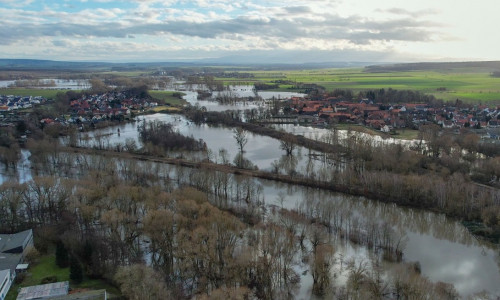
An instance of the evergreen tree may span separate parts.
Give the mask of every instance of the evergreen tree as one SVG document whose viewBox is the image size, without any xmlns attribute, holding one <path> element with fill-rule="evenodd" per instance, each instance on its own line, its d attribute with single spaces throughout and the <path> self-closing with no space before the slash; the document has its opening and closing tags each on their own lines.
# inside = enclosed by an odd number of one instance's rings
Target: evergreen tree
<svg viewBox="0 0 500 300">
<path fill-rule="evenodd" d="M 93 248 L 91 243 L 87 240 L 83 246 L 82 261 L 85 264 L 90 265 L 92 264 L 92 260 Z"/>
<path fill-rule="evenodd" d="M 61 240 L 58 240 L 56 244 L 56 265 L 62 268 L 68 267 L 69 263 L 68 253 L 66 248 Z"/>
<path fill-rule="evenodd" d="M 70 279 L 75 283 L 81 283 L 83 279 L 83 271 L 80 263 L 76 257 L 75 255 L 71 256 L 70 265 Z"/>
</svg>

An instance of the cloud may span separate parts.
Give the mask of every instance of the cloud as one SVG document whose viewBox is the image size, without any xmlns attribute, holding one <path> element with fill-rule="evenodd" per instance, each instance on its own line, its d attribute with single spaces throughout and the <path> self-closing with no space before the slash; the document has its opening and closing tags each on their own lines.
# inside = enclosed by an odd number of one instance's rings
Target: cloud
<svg viewBox="0 0 500 300">
<path fill-rule="evenodd" d="M 0 24 L 4 30 L 0 34 L 4 44 L 27 37 L 43 36 L 56 37 L 103 37 L 124 38 L 130 35 L 147 35 L 151 36 L 169 34 L 212 39 L 236 36 L 252 36 L 257 35 L 264 39 L 285 39 L 294 40 L 299 38 L 338 39 L 348 40 L 354 43 L 366 43 L 372 41 L 431 41 L 433 36 L 440 35 L 439 31 L 433 29 L 437 24 L 409 19 L 401 19 L 385 21 L 379 21 L 354 17 L 344 18 L 334 15 L 323 15 L 324 21 L 301 16 L 290 18 L 269 17 L 256 15 L 240 16 L 228 19 L 204 21 L 194 18 L 189 18 L 169 20 L 159 23 L 146 23 L 128 24 L 118 21 L 96 21 L 104 19 L 114 19 L 119 11 L 115 12 L 102 10 L 81 12 L 89 21 L 84 24 L 65 22 L 37 24 L 33 23 L 18 24 L 1 21 Z"/>
<path fill-rule="evenodd" d="M 375 11 L 380 12 L 385 12 L 397 15 L 401 15 L 410 16 L 416 18 L 422 17 L 425 16 L 439 14 L 441 10 L 433 9 L 426 9 L 414 11 L 407 10 L 402 8 L 392 8 L 388 9 L 378 9 Z"/>
<path fill-rule="evenodd" d="M 194 1 L 176 0 L 83 0 L 71 2 L 72 8 L 43 2 L 44 6 L 34 5 L 29 8 L 14 7 L 15 0 L 0 0 L 0 15 L 9 16 L 0 20 L 0 44 L 4 49 L 30 43 L 33 50 L 40 46 L 40 41 L 46 41 L 48 47 L 56 47 L 60 51 L 70 52 L 86 45 L 87 52 L 97 52 L 101 43 L 115 48 L 121 46 L 136 49 L 137 54 L 156 49 L 163 51 L 178 49 L 214 52 L 221 51 L 281 50 L 292 51 L 304 49 L 323 51 L 345 49 L 385 51 L 396 42 L 413 43 L 431 43 L 437 40 L 450 40 L 454 38 L 441 31 L 444 25 L 418 17 L 438 13 L 433 10 L 412 11 L 399 8 L 379 9 L 380 14 L 342 14 L 336 9 L 342 2 L 338 0 L 318 0 L 312 1 L 298 0 L 290 3 L 280 0 L 198 0 Z M 20 1 L 28 4 L 34 0 Z"/>
<path fill-rule="evenodd" d="M 293 6 L 289 7 L 285 7 L 284 10 L 289 14 L 297 15 L 301 14 L 310 13 L 312 12 L 312 9 L 308 6 Z"/>
<path fill-rule="evenodd" d="M 0 0 L 0 5 L 6 5 L 12 7 L 20 8 L 25 7 L 29 5 L 35 1 L 33 0 Z"/>
</svg>

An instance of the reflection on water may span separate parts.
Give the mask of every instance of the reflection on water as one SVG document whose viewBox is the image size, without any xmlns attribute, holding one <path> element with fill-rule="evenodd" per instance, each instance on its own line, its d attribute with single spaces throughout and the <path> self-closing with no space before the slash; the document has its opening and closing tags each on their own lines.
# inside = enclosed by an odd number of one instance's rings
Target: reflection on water
<svg viewBox="0 0 500 300">
<path fill-rule="evenodd" d="M 343 217 L 344 222 L 357 220 L 370 224 L 388 223 L 405 240 L 404 260 L 421 262 L 422 274 L 434 281 L 440 281 L 452 283 L 461 295 L 466 296 L 484 289 L 495 295 L 500 295 L 500 274 L 498 264 L 498 248 L 477 241 L 459 222 L 451 220 L 442 215 L 419 210 L 399 207 L 395 205 L 372 201 L 361 197 L 354 197 L 326 191 L 257 179 L 252 179 L 260 186 L 259 190 L 266 205 L 282 205 L 286 208 L 317 213 L 324 211 L 326 203 L 331 203 L 336 215 Z M 204 139 L 215 155 L 219 149 L 226 148 L 230 161 L 238 151 L 231 129 L 203 125 L 196 127 L 182 116 L 158 114 L 140 117 L 141 120 L 158 120 L 172 122 L 181 133 Z M 245 157 L 249 159 L 261 169 L 269 169 L 273 162 L 279 161 L 289 169 L 296 168 L 300 170 L 308 162 L 300 155 L 289 157 L 283 156 L 277 140 L 251 134 L 246 148 Z M 128 138 L 139 142 L 137 135 L 137 123 L 129 123 L 82 134 L 80 138 L 80 144 L 89 146 L 93 145 L 95 137 L 99 135 L 100 143 L 111 145 L 124 142 Z M 24 150 L 16 171 L 1 172 L 0 180 L 18 180 L 22 182 L 31 179 L 29 153 Z M 360 258 L 366 257 L 367 250 L 363 247 L 353 246 L 344 240 L 338 254 Z M 182 178 L 188 184 L 193 177 L 188 173 L 198 171 L 176 167 L 165 167 L 170 169 L 169 178 L 176 180 Z M 158 164 L 151 166 L 144 162 L 139 162 L 141 170 L 159 170 Z M 308 294 L 306 282 L 310 279 L 309 275 L 304 275 L 300 295 Z M 82 158 L 69 160 L 76 162 Z M 86 141 L 85 135 L 92 139 Z M 127 166 L 122 163 L 121 168 Z"/>
<path fill-rule="evenodd" d="M 323 204 L 329 201 L 334 203 L 335 210 L 339 213 L 345 215 L 346 219 L 359 217 L 364 222 L 387 222 L 397 231 L 405 236 L 404 261 L 420 261 L 423 274 L 435 282 L 440 281 L 454 284 L 456 289 L 461 295 L 466 296 L 484 289 L 495 295 L 500 295 L 500 275 L 498 263 L 498 247 L 482 243 L 472 236 L 459 222 L 451 220 L 443 215 L 420 210 L 398 207 L 397 205 L 378 202 L 361 197 L 356 197 L 314 189 L 260 180 L 267 204 L 279 205 L 277 198 L 285 196 L 284 206 L 291 209 L 309 209 L 305 206 L 321 208 Z M 344 255 L 352 255 L 350 251 Z"/>
<path fill-rule="evenodd" d="M 199 105 L 200 107 L 204 107 L 209 111 L 243 110 L 248 109 L 257 109 L 266 105 L 263 101 L 250 101 L 238 102 L 234 104 L 220 104 L 214 100 L 198 100 L 198 92 L 195 90 L 207 90 L 203 85 L 178 85 L 169 87 L 176 91 L 181 91 L 186 95 L 182 97 L 189 103 L 194 106 Z M 284 99 L 294 97 L 303 97 L 305 94 L 293 92 L 287 92 L 261 91 L 255 92 L 253 86 L 243 85 L 236 86 L 229 86 L 226 91 L 218 92 L 213 92 L 213 98 L 228 92 L 237 97 L 245 98 L 246 97 L 253 97 L 260 96 L 263 100 L 278 99 Z"/>
<path fill-rule="evenodd" d="M 303 136 L 310 139 L 323 141 L 332 135 L 333 131 L 330 129 L 313 127 L 301 126 L 296 126 L 292 124 L 275 124 L 274 127 L 278 129 L 282 129 L 290 133 Z M 338 138 L 341 142 L 345 140 L 351 136 L 356 136 L 365 139 L 370 140 L 374 145 L 391 144 L 401 144 L 407 146 L 414 145 L 417 141 L 413 140 L 409 140 L 397 139 L 390 137 L 384 137 L 377 135 L 371 135 L 366 133 L 354 131 L 344 130 L 337 130 Z"/>
<path fill-rule="evenodd" d="M 66 89 L 77 90 L 86 89 L 90 88 L 90 84 L 88 80 L 84 79 L 75 80 L 71 79 L 41 79 L 40 82 L 43 83 L 53 82 L 56 85 L 52 86 L 41 86 L 36 88 L 47 89 Z M 0 83 L 0 88 L 6 88 L 15 85 L 16 81 L 14 80 L 2 80 Z M 24 96 L 29 96 L 28 94 Z"/>
<path fill-rule="evenodd" d="M 177 131 L 184 135 L 191 136 L 196 139 L 203 139 L 206 143 L 208 148 L 214 155 L 218 154 L 220 149 L 226 150 L 231 162 L 239 152 L 238 146 L 235 141 L 232 129 L 224 127 L 214 127 L 206 124 L 196 125 L 191 122 L 181 115 L 169 114 L 155 114 L 138 117 L 139 122 L 133 123 L 126 123 L 122 125 L 110 127 L 80 134 L 80 146 L 92 147 L 99 144 L 105 147 L 115 147 L 118 143 L 124 144 L 128 138 L 135 141 L 137 145 L 141 145 L 138 134 L 137 128 L 140 122 L 147 122 L 155 120 L 171 123 Z M 264 136 L 248 133 L 248 142 L 244 148 L 245 152 L 244 156 L 261 170 L 271 170 L 274 163 L 281 163 L 284 170 L 290 170 L 290 167 L 295 167 L 296 172 L 304 173 L 307 167 L 308 159 L 303 155 L 299 155 L 308 153 L 308 150 L 298 147 L 293 158 L 283 156 L 285 152 L 280 149 L 280 144 L 279 140 Z M 321 160 L 313 160 L 314 168 L 318 169 L 325 164 Z M 293 163 L 289 164 L 292 158 Z"/>
<path fill-rule="evenodd" d="M 0 166 L 0 185 L 8 181 L 12 181 L 22 183 L 32 180 L 31 167 L 31 163 L 29 159 L 30 155 L 29 151 L 25 149 L 21 149 L 21 155 L 20 159 L 16 165 L 16 169 L 10 168 L 6 168 L 4 165 Z"/>
</svg>

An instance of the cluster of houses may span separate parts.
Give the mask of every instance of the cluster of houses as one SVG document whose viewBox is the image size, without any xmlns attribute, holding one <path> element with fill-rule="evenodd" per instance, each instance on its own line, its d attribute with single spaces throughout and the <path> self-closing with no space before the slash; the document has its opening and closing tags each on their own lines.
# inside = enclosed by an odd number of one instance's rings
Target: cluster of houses
<svg viewBox="0 0 500 300">
<path fill-rule="evenodd" d="M 298 114 L 298 123 L 310 123 L 314 125 L 324 125 L 330 123 L 350 123 L 361 124 L 379 130 L 387 132 L 396 128 L 412 128 L 417 129 L 420 125 L 432 123 L 438 124 L 445 128 L 460 128 L 464 127 L 479 128 L 493 128 L 500 127 L 500 107 L 492 108 L 483 105 L 475 106 L 471 108 L 466 107 L 460 108 L 452 106 L 435 107 L 425 104 L 404 103 L 391 105 L 374 103 L 368 99 L 364 99 L 357 102 L 349 102 L 333 97 L 312 101 L 299 97 L 294 97 L 289 100 L 289 111 Z"/>
<path fill-rule="evenodd" d="M 67 119 L 68 122 L 73 123 L 99 122 L 103 120 L 122 119 L 126 119 L 130 118 L 133 111 L 141 111 L 148 108 L 155 107 L 159 104 L 140 97 L 129 96 L 121 92 L 109 92 L 104 94 L 85 96 L 85 95 L 81 98 L 70 102 L 71 114 Z M 50 120 L 45 120 L 45 122 L 50 122 Z"/>
<path fill-rule="evenodd" d="M 130 118 L 133 111 L 141 111 L 145 109 L 159 106 L 156 102 L 140 97 L 129 96 L 121 92 L 109 92 L 104 94 L 94 95 L 89 96 L 85 95 L 81 98 L 70 102 L 70 113 L 62 118 L 53 119 L 47 118 L 40 121 L 45 125 L 55 123 L 95 123 L 104 120 L 112 120 L 117 119 L 121 120 Z M 9 115 L 16 114 L 17 110 L 29 108 L 41 104 L 48 103 L 44 97 L 0 95 L 0 118 L 6 120 Z"/>
<path fill-rule="evenodd" d="M 14 111 L 19 109 L 23 109 L 30 108 L 36 105 L 45 103 L 48 100 L 43 97 L 39 96 L 34 97 L 32 96 L 24 96 L 4 95 L 0 95 L 0 112 L 7 112 Z"/>
</svg>

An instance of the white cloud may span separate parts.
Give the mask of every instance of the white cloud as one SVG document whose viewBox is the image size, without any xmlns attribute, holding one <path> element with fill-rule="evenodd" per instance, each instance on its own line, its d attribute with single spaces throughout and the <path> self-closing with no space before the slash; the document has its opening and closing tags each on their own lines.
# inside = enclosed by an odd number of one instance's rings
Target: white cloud
<svg viewBox="0 0 500 300">
<path fill-rule="evenodd" d="M 311 1 L 299 0 L 291 2 L 282 0 L 198 0 L 194 1 L 180 0 L 161 1 L 157 0 L 82 0 L 70 3 L 71 9 L 53 3 L 44 8 L 41 0 L 16 1 L 12 0 L 0 0 L 0 15 L 10 17 L 0 19 L 0 44 L 2 49 L 14 54 L 23 45 L 23 51 L 35 53 L 40 40 L 48 40 L 47 46 L 71 53 L 90 43 L 102 43 L 120 53 L 119 46 L 137 50 L 137 57 L 142 57 L 143 49 L 162 49 L 166 51 L 165 41 L 175 44 L 176 49 L 196 49 L 201 55 L 202 51 L 248 51 L 255 50 L 296 51 L 303 50 L 326 51 L 347 50 L 384 52 L 390 50 L 393 55 L 397 50 L 406 53 L 423 53 L 427 55 L 463 55 L 464 51 L 472 52 L 475 45 L 485 45 L 476 52 L 488 58 L 500 51 L 498 43 L 493 37 L 486 42 L 479 39 L 484 34 L 491 37 L 495 36 L 495 24 L 485 25 L 490 19 L 486 16 L 479 18 L 484 20 L 483 24 L 473 15 L 474 6 L 465 6 L 451 0 L 424 0 L 409 3 L 393 0 L 376 3 L 365 0 L 338 1 L 320 0 Z M 94 53 L 100 49 L 97 44 L 94 49 L 87 47 L 87 53 Z M 467 12 L 475 22 L 465 18 L 457 18 Z M 481 11 L 490 16 L 496 15 L 486 8 Z M 483 0 L 492 7 L 495 0 Z M 447 9 L 452 3 L 456 3 L 453 10 Z"/>
</svg>

